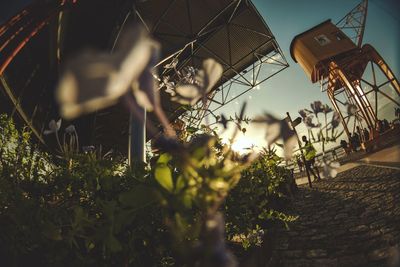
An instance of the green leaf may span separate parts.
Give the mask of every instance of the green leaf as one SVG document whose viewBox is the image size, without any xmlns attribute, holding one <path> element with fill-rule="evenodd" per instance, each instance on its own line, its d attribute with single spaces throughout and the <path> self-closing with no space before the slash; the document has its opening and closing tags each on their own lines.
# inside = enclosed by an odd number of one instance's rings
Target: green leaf
<svg viewBox="0 0 400 267">
<path fill-rule="evenodd" d="M 194 127 L 190 127 L 190 126 L 186 128 L 186 131 L 189 133 L 195 133 L 198 129 Z"/>
<path fill-rule="evenodd" d="M 157 161 L 157 164 L 167 164 L 172 158 L 172 156 L 170 154 L 166 153 L 162 154 L 161 154 Z"/>
<path fill-rule="evenodd" d="M 129 191 L 121 193 L 119 196 L 119 202 L 126 206 L 136 209 L 144 207 L 156 201 L 157 197 L 153 189 L 147 186 L 142 185 L 138 185 Z"/>
<path fill-rule="evenodd" d="M 180 191 L 185 187 L 186 183 L 184 178 L 183 175 L 179 175 L 176 182 L 175 191 L 178 192 Z"/>
<path fill-rule="evenodd" d="M 157 164 L 157 166 L 155 170 L 155 178 L 160 185 L 168 191 L 171 192 L 173 191 L 173 184 L 172 173 L 169 167 L 165 164 Z"/>
<path fill-rule="evenodd" d="M 57 228 L 54 224 L 50 222 L 46 222 L 44 226 L 46 228 L 43 230 L 43 234 L 49 239 L 57 241 L 62 240 L 61 231 L 61 229 Z"/>
<path fill-rule="evenodd" d="M 115 235 L 110 234 L 106 241 L 106 244 L 108 248 L 109 248 L 111 252 L 117 252 L 122 250 L 122 248 L 121 243 L 113 236 Z"/>
<path fill-rule="evenodd" d="M 182 202 L 186 208 L 191 208 L 192 206 L 192 196 L 190 194 L 186 193 L 182 196 Z"/>
</svg>

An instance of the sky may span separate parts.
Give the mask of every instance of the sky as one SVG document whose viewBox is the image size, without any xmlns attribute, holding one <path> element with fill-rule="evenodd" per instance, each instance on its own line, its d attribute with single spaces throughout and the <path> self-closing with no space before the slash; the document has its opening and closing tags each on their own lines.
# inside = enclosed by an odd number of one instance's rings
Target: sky
<svg viewBox="0 0 400 267">
<path fill-rule="evenodd" d="M 246 116 L 253 117 L 267 111 L 279 118 L 283 118 L 288 111 L 294 119 L 298 114 L 298 109 L 309 108 L 311 101 L 320 100 L 324 103 L 330 104 L 326 94 L 320 91 L 319 84 L 312 84 L 299 65 L 292 60 L 289 51 L 289 47 L 293 37 L 330 18 L 335 24 L 362 0 L 253 0 L 253 2 L 273 33 L 283 52 L 289 67 L 260 85 L 259 90 L 253 90 L 227 105 L 218 111 L 228 116 L 238 112 L 243 102 L 247 102 Z M 400 16 L 400 4 L 399 0 L 369 0 L 367 20 L 363 43 L 372 44 L 383 57 L 399 79 L 400 76 Z M 247 134 L 238 136 L 238 142 L 234 147 L 239 150 L 244 147 L 248 147 L 252 145 L 265 146 L 265 132 L 256 127 L 247 127 Z M 0 3 L 0 24 L 6 20 L 15 10 L 19 10 L 33 0 L 13 0 L 4 5 Z M 297 127 L 300 136 L 306 132 L 306 127 L 302 124 Z M 230 128 L 221 135 L 227 140 L 234 129 Z"/>
<path fill-rule="evenodd" d="M 243 102 L 247 101 L 247 116 L 253 117 L 266 111 L 280 118 L 284 117 L 288 111 L 294 119 L 299 116 L 298 110 L 305 108 L 310 108 L 310 103 L 318 99 L 330 106 L 330 102 L 325 92 L 321 92 L 319 84 L 312 84 L 300 66 L 292 60 L 289 51 L 289 47 L 293 37 L 330 18 L 333 23 L 337 22 L 361 1 L 359 0 L 338 0 L 334 1 L 326 0 L 252 0 L 256 7 L 270 28 L 279 44 L 289 65 L 289 67 L 260 85 L 260 90 L 253 90 L 241 97 L 237 101 L 222 108 L 219 112 L 229 115 L 238 112 Z M 363 42 L 373 45 L 382 56 L 398 77 L 400 77 L 400 18 L 394 14 L 399 14 L 400 4 L 397 0 L 370 0 L 368 4 L 368 12 Z M 237 137 L 239 144 L 236 144 L 237 149 L 252 145 L 265 146 L 265 132 L 256 127 L 248 127 L 246 134 Z M 297 128 L 300 136 L 307 131 L 302 123 Z M 231 137 L 232 128 L 221 134 L 226 139 Z"/>
</svg>

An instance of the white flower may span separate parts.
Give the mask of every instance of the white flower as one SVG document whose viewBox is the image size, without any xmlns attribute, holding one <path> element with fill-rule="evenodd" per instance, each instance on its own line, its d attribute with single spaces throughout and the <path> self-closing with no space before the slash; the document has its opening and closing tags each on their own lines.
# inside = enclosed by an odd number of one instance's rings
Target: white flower
<svg viewBox="0 0 400 267">
<path fill-rule="evenodd" d="M 122 34 L 121 41 L 119 46 L 114 54 L 88 52 L 81 54 L 77 57 L 73 58 L 66 67 L 66 70 L 59 83 L 56 94 L 61 107 L 61 113 L 64 118 L 72 119 L 84 113 L 89 113 L 115 104 L 121 96 L 132 90 L 132 85 L 138 83 L 139 78 L 145 74 L 140 83 L 141 85 L 148 79 L 148 75 L 153 75 L 148 71 L 149 64 L 154 62 L 153 58 L 154 54 L 158 54 L 159 49 L 159 45 L 149 38 L 142 29 L 135 28 Z M 144 92 L 149 99 L 153 97 L 153 92 Z M 147 102 L 152 103 L 156 102 L 152 99 Z M 141 90 L 140 86 L 134 90 Z M 146 101 L 137 101 L 142 103 Z M 154 83 L 153 76 L 151 78 Z"/>
<path fill-rule="evenodd" d="M 185 83 L 177 85 L 176 90 L 177 95 L 171 98 L 172 100 L 180 103 L 186 105 L 193 105 L 199 101 L 203 97 L 208 94 L 211 89 L 213 88 L 220 78 L 223 72 L 223 68 L 219 63 L 212 59 L 207 59 L 203 61 L 203 68 L 197 72 L 194 83 Z M 189 74 L 192 71 L 188 71 Z"/>
<path fill-rule="evenodd" d="M 278 139 L 282 139 L 283 141 L 284 156 L 286 160 L 292 158 L 292 154 L 297 142 L 294 131 L 290 127 L 288 123 L 285 119 L 280 120 L 271 115 L 267 113 L 263 113 L 265 115 L 256 117 L 253 121 L 255 123 L 263 123 L 266 127 L 266 141 L 270 144 L 275 143 Z"/>
<path fill-rule="evenodd" d="M 164 66 L 165 69 L 175 69 L 178 63 L 178 58 L 174 57 L 172 61 Z"/>
<path fill-rule="evenodd" d="M 196 83 L 196 75 L 200 71 L 192 66 L 186 66 L 182 71 L 182 75 L 183 77 L 181 81 L 182 83 L 186 83 L 191 84 Z"/>
<path fill-rule="evenodd" d="M 69 125 L 69 126 L 65 128 L 65 132 L 69 134 L 71 134 L 75 132 L 76 132 L 75 126 L 73 125 Z"/>
<path fill-rule="evenodd" d="M 61 126 L 62 120 L 60 119 L 56 122 L 55 120 L 51 120 L 49 123 L 49 129 L 44 130 L 44 135 L 49 135 L 49 134 L 58 132 Z"/>
<path fill-rule="evenodd" d="M 57 99 L 60 104 L 62 115 L 66 118 L 72 119 L 84 113 L 88 113 L 111 106 L 118 102 L 120 97 L 127 95 L 127 99 L 131 99 L 129 104 L 132 111 L 139 116 L 140 110 L 139 105 L 143 107 L 149 111 L 153 111 L 166 130 L 166 134 L 173 137 L 175 134 L 169 123 L 161 107 L 159 94 L 157 90 L 158 86 L 158 80 L 154 79 L 153 68 L 159 60 L 160 46 L 148 36 L 146 31 L 143 28 L 135 27 L 122 33 L 121 41 L 114 54 L 96 53 L 85 53 L 74 59 L 67 65 L 66 71 L 59 84 L 57 91 Z M 135 98 L 135 102 L 129 97 L 129 91 Z"/>
<path fill-rule="evenodd" d="M 83 146 L 82 149 L 82 151 L 86 153 L 89 152 L 96 150 L 95 149 L 95 147 L 93 146 Z"/>
<path fill-rule="evenodd" d="M 338 172 L 337 170 L 340 166 L 340 163 L 337 161 L 330 160 L 324 157 L 322 160 L 322 162 L 320 165 L 322 168 L 322 174 L 321 174 L 323 178 L 332 178 L 336 177 Z"/>
<path fill-rule="evenodd" d="M 159 86 L 161 87 L 165 87 L 165 92 L 171 95 L 171 96 L 175 96 L 176 95 L 175 88 L 175 83 L 170 81 L 169 80 L 169 76 L 164 76 L 163 79 L 163 83 Z"/>
</svg>

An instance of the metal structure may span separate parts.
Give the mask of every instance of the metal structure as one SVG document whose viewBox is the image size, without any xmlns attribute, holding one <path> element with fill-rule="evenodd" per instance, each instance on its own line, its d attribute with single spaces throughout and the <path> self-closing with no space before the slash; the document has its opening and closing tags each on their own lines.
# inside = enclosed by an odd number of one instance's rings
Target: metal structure
<svg viewBox="0 0 400 267">
<path fill-rule="evenodd" d="M 211 91 L 206 106 L 215 109 L 232 101 L 232 93 L 237 97 L 259 84 L 288 66 L 272 33 L 250 0 L 151 0 L 143 1 L 121 0 L 110 1 L 104 0 L 62 0 L 34 2 L 16 15 L 0 26 L 0 92 L 1 102 L 0 111 L 11 114 L 18 125 L 28 125 L 41 143 L 54 147 L 53 138 L 42 134 L 49 121 L 59 117 L 57 104 L 54 100 L 54 89 L 65 59 L 88 47 L 95 49 L 112 51 L 121 30 L 131 20 L 140 21 L 161 44 L 163 59 L 159 64 L 159 76 L 163 74 L 163 66 L 175 57 L 179 58 L 178 69 L 188 66 L 198 67 L 205 58 L 213 57 L 224 67 L 223 77 L 218 85 L 219 89 Z M 117 105 L 80 118 L 72 122 L 78 130 L 81 145 L 101 144 L 106 148 L 115 148 L 120 151 L 126 151 L 129 133 L 134 132 L 129 125 L 129 113 L 122 102 Z M 187 108 L 171 101 L 169 95 L 161 91 L 162 106 L 171 122 L 184 115 Z M 189 119 L 199 121 L 204 115 L 205 107 L 201 107 L 198 114 Z M 148 123 L 158 124 L 154 116 L 148 112 Z M 274 70 L 269 72 L 262 71 L 265 65 L 275 66 Z"/>
<path fill-rule="evenodd" d="M 340 20 L 335 25 L 340 29 L 359 47 L 361 47 L 364 34 L 367 15 L 368 5 L 368 0 L 364 0 L 354 8 Z"/>
<path fill-rule="evenodd" d="M 254 56 L 258 59 L 246 69 L 235 76 L 220 86 L 207 97 L 207 102 L 198 102 L 194 108 L 193 111 L 184 113 L 183 116 L 188 125 L 199 125 L 205 116 L 212 114 L 215 116 L 215 112 L 222 107 L 233 102 L 238 98 L 251 90 L 260 90 L 261 84 L 288 67 L 289 66 L 283 54 L 277 44 L 275 48 L 269 55 L 261 55 L 254 51 Z"/>
<path fill-rule="evenodd" d="M 342 123 L 349 138 L 356 131 L 358 125 L 360 129 L 369 129 L 374 139 L 378 136 L 378 122 L 384 118 L 378 109 L 388 103 L 400 107 L 400 87 L 399 82 L 387 64 L 375 49 L 369 44 L 361 45 L 365 26 L 367 11 L 367 1 L 365 0 L 334 26 L 330 21 L 326 21 L 295 37 L 291 44 L 291 54 L 293 59 L 298 62 L 309 76 L 312 82 L 320 81 L 322 91 L 326 91 L 336 111 L 340 114 Z M 357 108 L 354 119 L 350 119 L 351 115 L 346 111 L 350 103 Z M 352 36 L 347 32 L 354 32 Z M 344 31 L 350 35 L 345 35 Z"/>
<path fill-rule="evenodd" d="M 187 125 L 199 124 L 206 115 L 233 101 L 251 89 L 259 88 L 262 83 L 289 66 L 273 34 L 251 1 L 243 0 L 221 0 L 217 1 L 211 0 L 198 1 L 190 0 L 173 0 L 163 1 L 162 5 L 156 0 L 151 0 L 136 4 L 136 15 L 150 32 L 163 43 L 169 44 L 164 53 L 169 56 L 160 62 L 159 68 L 174 61 L 178 62 L 176 67 L 178 71 L 187 66 L 197 67 L 201 65 L 202 60 L 208 57 L 216 59 L 224 68 L 223 76 L 216 88 L 207 97 L 207 102 L 201 101 L 187 113 L 187 107 L 178 105 L 168 100 L 169 96 L 164 94 L 164 109 L 169 110 L 171 121 L 179 117 L 185 121 Z M 175 69 L 162 69 L 160 76 L 168 75 L 173 79 L 175 75 Z M 157 8 L 150 8 L 155 6 L 158 2 Z"/>
</svg>

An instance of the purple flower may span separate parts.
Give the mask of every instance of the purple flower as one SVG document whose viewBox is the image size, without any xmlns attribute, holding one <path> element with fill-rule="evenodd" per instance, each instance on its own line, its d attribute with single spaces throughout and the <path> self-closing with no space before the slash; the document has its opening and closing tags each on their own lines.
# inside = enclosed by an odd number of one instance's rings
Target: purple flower
<svg viewBox="0 0 400 267">
<path fill-rule="evenodd" d="M 218 123 L 219 123 L 225 128 L 223 129 L 227 129 L 227 125 L 229 121 L 226 117 L 222 114 L 219 120 L 218 119 Z"/>
<path fill-rule="evenodd" d="M 310 115 L 308 116 L 304 118 L 303 117 L 303 122 L 304 122 L 307 128 L 318 128 L 322 125 L 320 123 L 316 124 L 313 121 L 313 115 Z"/>
<path fill-rule="evenodd" d="M 310 104 L 311 108 L 313 111 L 316 116 L 319 113 L 323 112 L 323 105 L 321 101 L 314 101 L 314 102 Z"/>
<path fill-rule="evenodd" d="M 332 117 L 331 124 L 333 129 L 337 128 L 339 126 L 340 122 L 340 116 L 338 112 L 334 112 Z"/>
<path fill-rule="evenodd" d="M 301 109 L 303 110 L 299 110 L 299 112 L 298 112 L 303 119 L 311 114 L 312 112 L 306 109 Z"/>
<path fill-rule="evenodd" d="M 284 153 L 285 159 L 290 159 L 292 156 L 293 150 L 297 143 L 296 138 L 294 132 L 290 127 L 288 123 L 285 119 L 280 120 L 271 115 L 267 113 L 263 113 L 265 115 L 256 117 L 252 122 L 257 123 L 264 124 L 266 127 L 266 141 L 270 144 L 276 143 L 277 139 L 282 139 L 284 144 L 283 143 Z"/>
<path fill-rule="evenodd" d="M 350 116 L 356 115 L 358 109 L 356 105 L 346 102 L 345 104 L 347 108 L 347 114 Z"/>
<path fill-rule="evenodd" d="M 325 114 L 327 114 L 333 111 L 333 109 L 331 108 L 326 104 L 322 106 L 322 112 Z"/>
</svg>

